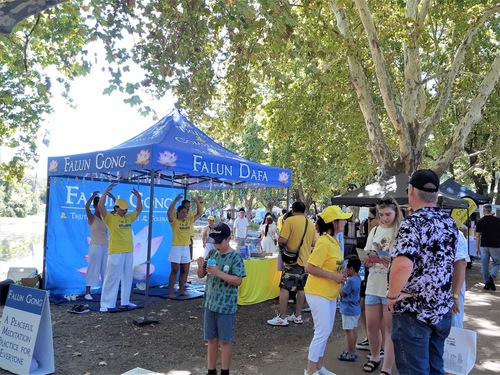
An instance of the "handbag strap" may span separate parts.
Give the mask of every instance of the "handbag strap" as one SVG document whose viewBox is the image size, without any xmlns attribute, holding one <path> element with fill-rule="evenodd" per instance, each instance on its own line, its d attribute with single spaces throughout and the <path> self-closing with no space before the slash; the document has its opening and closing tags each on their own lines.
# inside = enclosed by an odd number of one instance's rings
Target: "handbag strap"
<svg viewBox="0 0 500 375">
<path fill-rule="evenodd" d="M 302 248 L 303 241 L 307 231 L 308 224 L 308 220 L 309 219 L 305 218 L 306 222 L 305 224 L 305 228 L 300 244 L 298 249 L 300 250 L 301 246 Z"/>
</svg>

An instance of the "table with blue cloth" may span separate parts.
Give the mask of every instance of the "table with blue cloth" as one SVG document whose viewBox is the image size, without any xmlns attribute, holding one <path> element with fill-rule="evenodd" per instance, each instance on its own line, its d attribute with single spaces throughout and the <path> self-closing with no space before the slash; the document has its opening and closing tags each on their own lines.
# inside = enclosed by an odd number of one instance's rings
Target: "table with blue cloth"
<svg viewBox="0 0 500 375">
<path fill-rule="evenodd" d="M 277 270 L 277 256 L 258 259 L 245 259 L 244 264 L 247 276 L 243 279 L 242 283 L 238 289 L 238 305 L 248 305 L 255 304 L 278 297 L 280 292 L 279 285 L 282 272 Z"/>
</svg>

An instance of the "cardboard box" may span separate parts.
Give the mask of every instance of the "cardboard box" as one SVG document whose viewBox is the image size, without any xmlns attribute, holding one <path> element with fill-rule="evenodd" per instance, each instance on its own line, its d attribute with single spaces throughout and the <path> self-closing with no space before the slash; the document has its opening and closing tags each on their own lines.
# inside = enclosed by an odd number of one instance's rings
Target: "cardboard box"
<svg viewBox="0 0 500 375">
<path fill-rule="evenodd" d="M 29 278 L 21 278 L 21 285 L 29 287 L 36 287 L 39 281 L 39 278 L 37 277 L 33 277 Z"/>
</svg>

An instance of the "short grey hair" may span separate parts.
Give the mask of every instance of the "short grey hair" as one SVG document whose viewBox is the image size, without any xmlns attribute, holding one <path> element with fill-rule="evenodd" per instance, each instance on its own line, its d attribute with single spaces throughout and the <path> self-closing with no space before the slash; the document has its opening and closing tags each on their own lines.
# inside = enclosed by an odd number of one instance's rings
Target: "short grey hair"
<svg viewBox="0 0 500 375">
<path fill-rule="evenodd" d="M 492 211 L 492 205 L 490 204 L 487 204 L 483 205 L 483 210 L 486 212 L 491 213 Z"/>
<path fill-rule="evenodd" d="M 416 194 L 421 201 L 428 203 L 437 203 L 438 201 L 439 196 L 439 192 L 427 192 L 414 187 L 413 187 L 416 193 Z"/>
</svg>

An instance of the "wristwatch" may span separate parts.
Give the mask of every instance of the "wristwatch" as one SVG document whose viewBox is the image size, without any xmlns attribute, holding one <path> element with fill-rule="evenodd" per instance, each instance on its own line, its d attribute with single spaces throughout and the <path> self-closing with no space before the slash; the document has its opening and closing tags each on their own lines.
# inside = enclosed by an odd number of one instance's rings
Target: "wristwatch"
<svg viewBox="0 0 500 375">
<path fill-rule="evenodd" d="M 458 299 L 459 298 L 459 294 L 452 294 L 453 299 Z"/>
</svg>

